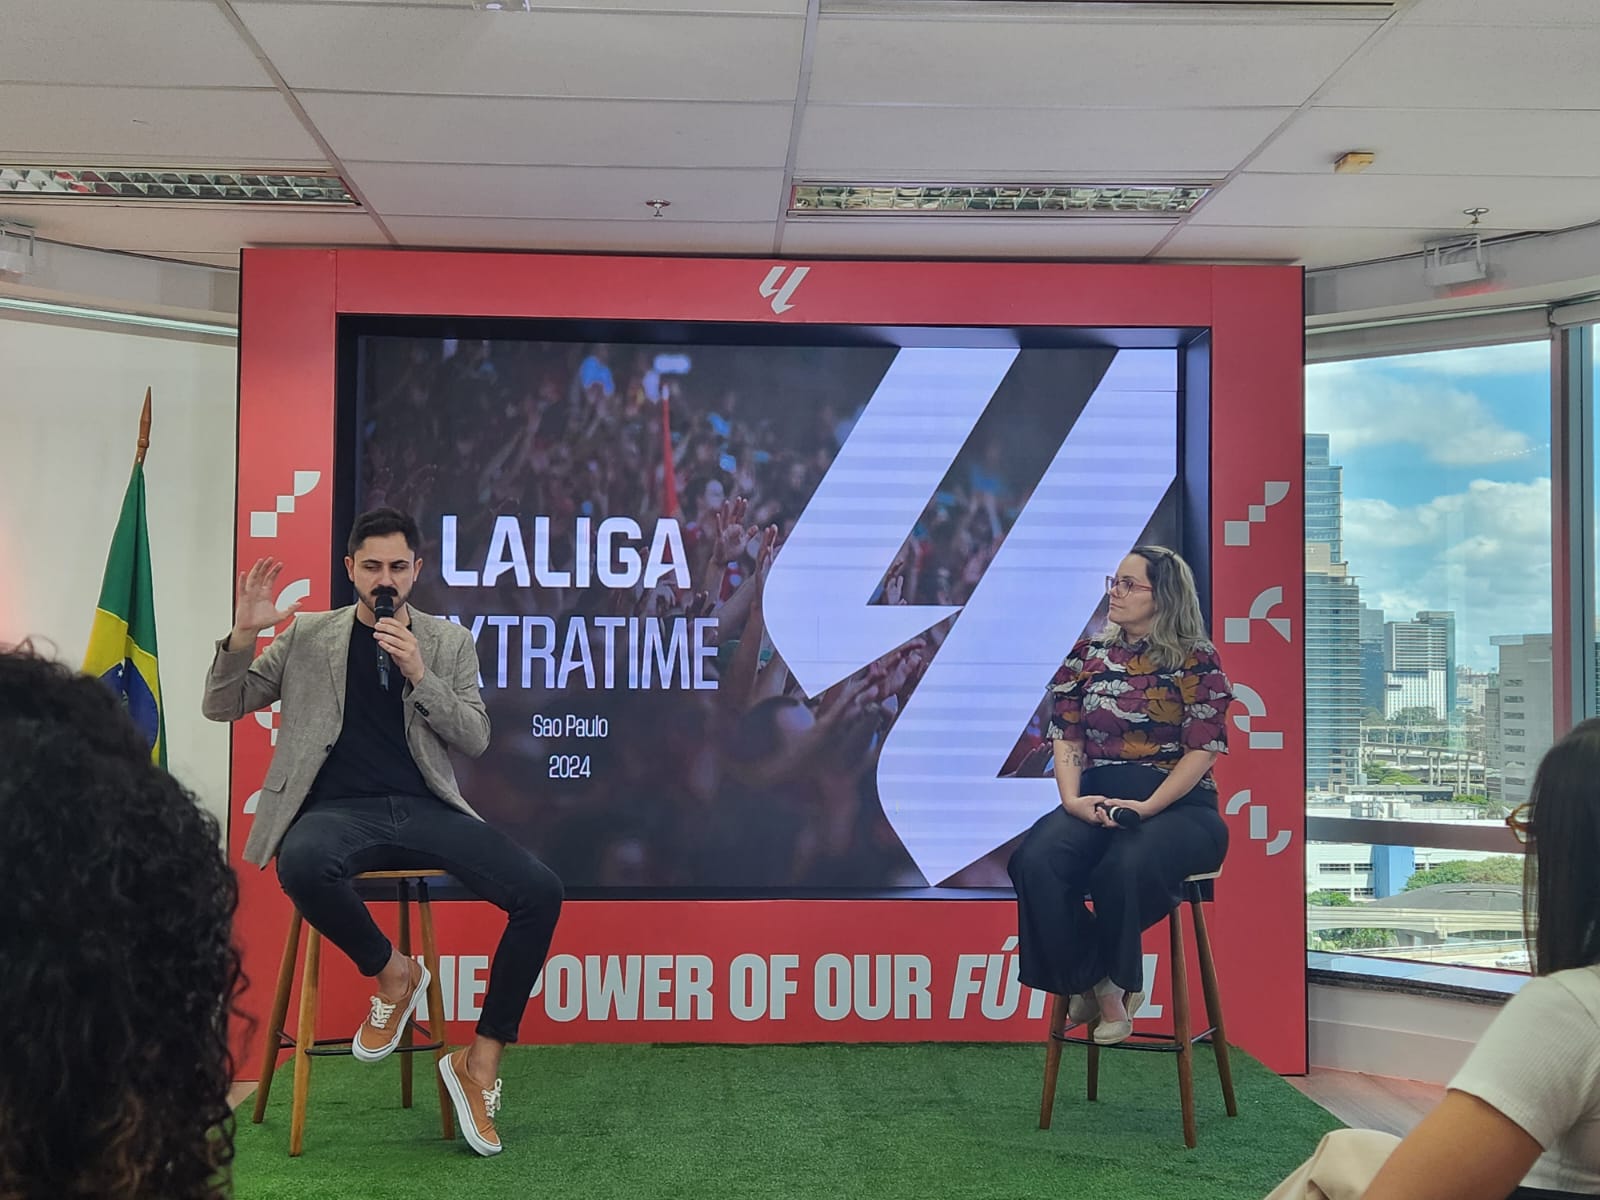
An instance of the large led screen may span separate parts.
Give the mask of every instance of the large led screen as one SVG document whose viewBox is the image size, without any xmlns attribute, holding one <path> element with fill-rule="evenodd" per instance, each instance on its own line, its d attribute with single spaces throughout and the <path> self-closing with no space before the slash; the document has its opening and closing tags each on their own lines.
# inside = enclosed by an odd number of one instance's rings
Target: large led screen
<svg viewBox="0 0 1600 1200">
<path fill-rule="evenodd" d="M 1104 578 L 1138 542 L 1180 543 L 1179 351 L 1093 345 L 997 346 L 997 331 L 919 330 L 913 345 L 801 345 L 695 341 L 667 344 L 498 335 L 488 338 L 373 334 L 354 337 L 352 509 L 394 504 L 418 518 L 424 563 L 412 603 L 472 631 L 494 733 L 487 753 L 456 765 L 469 802 L 557 870 L 570 888 L 616 894 L 768 895 L 899 894 L 1008 886 L 1004 862 L 1017 837 L 1057 800 L 1041 730 L 1046 684 L 1076 639 L 1104 621 Z"/>
</svg>

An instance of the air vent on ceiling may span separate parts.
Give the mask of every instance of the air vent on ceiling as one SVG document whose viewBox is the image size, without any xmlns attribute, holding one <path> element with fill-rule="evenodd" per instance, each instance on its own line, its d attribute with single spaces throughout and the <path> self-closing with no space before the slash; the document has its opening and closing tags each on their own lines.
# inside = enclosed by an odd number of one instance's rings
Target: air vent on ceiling
<svg viewBox="0 0 1600 1200">
<path fill-rule="evenodd" d="M 163 202 L 246 205 L 353 206 L 360 204 L 337 175 L 249 171 L 194 170 L 183 168 L 17 166 L 0 166 L 0 199 Z"/>
<path fill-rule="evenodd" d="M 833 215 L 1068 217 L 1177 218 L 1190 211 L 1215 186 L 1209 183 L 1145 183 L 1126 185 L 1086 184 L 900 184 L 823 182 L 797 182 L 792 189 L 789 213 L 794 216 Z"/>
</svg>

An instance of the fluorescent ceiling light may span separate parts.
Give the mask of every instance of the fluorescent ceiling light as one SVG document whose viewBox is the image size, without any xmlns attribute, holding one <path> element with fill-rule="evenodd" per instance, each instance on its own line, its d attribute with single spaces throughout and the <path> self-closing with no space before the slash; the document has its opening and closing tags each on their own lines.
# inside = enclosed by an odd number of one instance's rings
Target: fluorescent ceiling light
<svg viewBox="0 0 1600 1200">
<path fill-rule="evenodd" d="M 0 311 L 8 310 L 39 315 L 192 333 L 231 339 L 238 338 L 238 329 L 232 326 L 61 304 L 0 296 Z"/>
<path fill-rule="evenodd" d="M 790 215 L 857 215 L 939 216 L 950 215 L 1027 216 L 1084 216 L 1168 218 L 1188 213 L 1215 186 L 1209 183 L 1150 183 L 1130 185 L 1078 184 L 1023 185 L 1007 184 L 919 184 L 907 185 L 807 182 L 793 185 L 789 210 Z"/>
<path fill-rule="evenodd" d="M 34 198 L 195 203 L 317 205 L 356 205 L 360 204 L 337 175 L 240 171 L 221 171 L 155 168 L 21 166 L 0 166 L 0 199 L 19 196 Z"/>
</svg>

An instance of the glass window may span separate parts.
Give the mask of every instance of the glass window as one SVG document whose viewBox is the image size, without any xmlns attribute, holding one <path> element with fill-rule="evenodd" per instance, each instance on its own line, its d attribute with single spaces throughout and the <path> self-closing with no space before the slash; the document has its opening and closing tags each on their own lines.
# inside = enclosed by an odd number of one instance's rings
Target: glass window
<svg viewBox="0 0 1600 1200">
<path fill-rule="evenodd" d="M 1533 342 L 1312 365 L 1306 371 L 1306 612 L 1308 817 L 1330 818 L 1307 851 L 1308 943 L 1312 948 L 1493 967 L 1522 946 L 1521 859 L 1515 853 L 1353 843 L 1335 836 L 1338 819 L 1364 818 L 1435 825 L 1424 842 L 1502 818 L 1526 798 L 1533 771 L 1552 738 L 1551 456 L 1549 343 Z M 1328 888 L 1325 878 L 1353 857 L 1358 886 Z M 1355 908 L 1373 911 L 1366 925 Z"/>
<path fill-rule="evenodd" d="M 1591 362 L 1590 394 L 1591 400 L 1591 426 L 1600 440 L 1600 393 L 1600 325 L 1589 327 Z M 1589 702 L 1587 716 L 1600 716 L 1600 632 L 1597 633 L 1597 640 L 1593 652 L 1595 691 Z M 1596 577 L 1593 593 L 1600 604 L 1600 549 L 1591 543 L 1588 549 L 1591 561 L 1595 563 Z M 1594 488 L 1596 509 L 1592 529 L 1600 531 L 1600 485 Z M 1591 447 L 1591 464 L 1596 471 L 1600 471 L 1600 443 Z M 1596 630 L 1600 631 L 1600 615 L 1596 615 Z"/>
</svg>

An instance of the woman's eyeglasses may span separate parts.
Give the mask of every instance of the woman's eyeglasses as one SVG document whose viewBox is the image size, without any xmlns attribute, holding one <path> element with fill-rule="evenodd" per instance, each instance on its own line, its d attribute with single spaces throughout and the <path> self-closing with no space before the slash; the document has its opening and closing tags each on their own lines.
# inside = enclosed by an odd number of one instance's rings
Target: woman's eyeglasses
<svg viewBox="0 0 1600 1200">
<path fill-rule="evenodd" d="M 1531 803 L 1524 803 L 1513 810 L 1505 819 L 1506 824 L 1512 831 L 1519 843 L 1527 844 L 1533 836 L 1532 807 Z"/>
<path fill-rule="evenodd" d="M 1153 587 L 1124 577 L 1114 577 L 1106 576 L 1105 581 L 1106 592 L 1115 597 L 1122 598 L 1136 591 L 1153 591 Z"/>
</svg>

